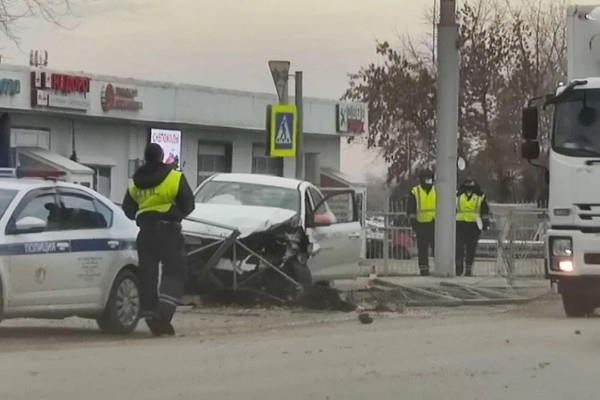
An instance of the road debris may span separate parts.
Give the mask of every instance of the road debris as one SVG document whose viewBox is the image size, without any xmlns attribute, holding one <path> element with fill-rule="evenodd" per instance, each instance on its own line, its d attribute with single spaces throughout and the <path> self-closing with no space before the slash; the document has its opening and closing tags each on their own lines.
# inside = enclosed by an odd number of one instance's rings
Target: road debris
<svg viewBox="0 0 600 400">
<path fill-rule="evenodd" d="M 361 313 L 360 313 L 358 317 L 360 322 L 363 324 L 370 324 L 373 322 L 373 318 L 371 317 L 369 313 L 363 313 L 365 312 Z"/>
</svg>

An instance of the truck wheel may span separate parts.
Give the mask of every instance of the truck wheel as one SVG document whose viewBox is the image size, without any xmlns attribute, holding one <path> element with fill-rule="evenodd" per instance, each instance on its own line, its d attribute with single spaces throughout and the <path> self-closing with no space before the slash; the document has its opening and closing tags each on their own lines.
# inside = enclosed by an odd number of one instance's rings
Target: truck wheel
<svg viewBox="0 0 600 400">
<path fill-rule="evenodd" d="M 562 295 L 563 307 L 565 312 L 568 317 L 575 318 L 580 318 L 588 316 L 593 313 L 594 307 L 585 296 L 577 293 L 563 292 Z"/>
<path fill-rule="evenodd" d="M 113 284 L 107 304 L 104 311 L 96 321 L 100 329 L 103 333 L 114 334 L 128 334 L 135 330 L 139 320 L 141 311 L 140 296 L 140 284 L 137 277 L 132 271 L 124 270 L 118 274 Z"/>
</svg>

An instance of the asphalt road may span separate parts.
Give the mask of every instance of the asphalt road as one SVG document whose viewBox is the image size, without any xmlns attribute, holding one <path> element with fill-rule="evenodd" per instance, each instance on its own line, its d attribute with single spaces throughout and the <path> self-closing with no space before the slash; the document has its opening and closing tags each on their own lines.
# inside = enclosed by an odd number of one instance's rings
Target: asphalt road
<svg viewBox="0 0 600 400">
<path fill-rule="evenodd" d="M 151 339 L 144 328 L 127 340 L 99 336 L 93 327 L 79 321 L 55 322 L 5 321 L 0 329 L 0 399 L 23 400 L 127 399 L 131 400 L 200 399 L 455 399 L 596 399 L 600 360 L 600 319 L 566 320 L 557 301 L 544 301 L 522 307 L 469 308 L 426 310 L 409 310 L 403 315 L 376 315 L 374 324 L 361 325 L 353 314 L 305 314 L 282 310 L 207 310 L 178 315 L 177 324 L 183 336 L 166 339 Z"/>
</svg>

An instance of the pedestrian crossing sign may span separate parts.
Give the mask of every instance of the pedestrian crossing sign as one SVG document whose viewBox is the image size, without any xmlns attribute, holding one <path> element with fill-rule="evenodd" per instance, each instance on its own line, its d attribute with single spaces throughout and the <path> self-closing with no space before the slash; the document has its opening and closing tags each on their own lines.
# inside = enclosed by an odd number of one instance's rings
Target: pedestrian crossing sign
<svg viewBox="0 0 600 400">
<path fill-rule="evenodd" d="M 269 107 L 268 114 L 269 156 L 274 157 L 296 157 L 297 128 L 297 108 L 293 105 L 274 105 Z"/>
</svg>

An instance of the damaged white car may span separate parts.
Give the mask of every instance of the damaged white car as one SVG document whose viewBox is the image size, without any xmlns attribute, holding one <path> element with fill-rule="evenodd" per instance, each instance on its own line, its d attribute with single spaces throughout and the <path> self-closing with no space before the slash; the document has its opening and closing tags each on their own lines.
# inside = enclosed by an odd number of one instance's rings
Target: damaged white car
<svg viewBox="0 0 600 400">
<path fill-rule="evenodd" d="M 359 273 L 359 259 L 362 245 L 360 224 L 354 192 L 347 190 L 336 191 L 325 196 L 320 190 L 309 182 L 271 176 L 252 174 L 217 174 L 202 183 L 195 191 L 196 210 L 182 223 L 188 249 L 188 262 L 190 267 L 189 292 L 202 293 L 217 289 L 240 289 L 259 290 L 270 295 L 284 297 L 290 294 L 290 289 L 296 289 L 316 283 L 326 284 L 335 279 L 355 279 Z"/>
</svg>

